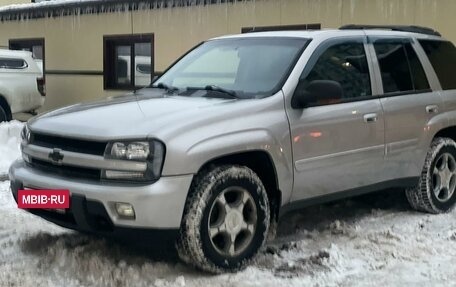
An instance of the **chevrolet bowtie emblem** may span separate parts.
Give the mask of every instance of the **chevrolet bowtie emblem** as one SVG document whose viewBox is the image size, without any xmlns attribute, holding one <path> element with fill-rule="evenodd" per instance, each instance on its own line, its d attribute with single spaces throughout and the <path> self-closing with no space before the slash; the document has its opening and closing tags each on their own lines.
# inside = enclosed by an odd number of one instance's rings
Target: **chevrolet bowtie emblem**
<svg viewBox="0 0 456 287">
<path fill-rule="evenodd" d="M 55 163 L 59 163 L 63 160 L 64 156 L 61 151 L 60 149 L 56 148 L 55 147 L 51 153 L 50 152 L 48 157 Z"/>
</svg>

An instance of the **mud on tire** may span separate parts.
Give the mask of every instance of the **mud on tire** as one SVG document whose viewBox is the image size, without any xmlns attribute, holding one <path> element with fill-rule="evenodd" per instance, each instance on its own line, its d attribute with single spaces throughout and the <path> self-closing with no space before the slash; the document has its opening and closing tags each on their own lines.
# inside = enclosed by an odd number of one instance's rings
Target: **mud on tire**
<svg viewBox="0 0 456 287">
<path fill-rule="evenodd" d="M 456 180 L 456 145 L 455 141 L 449 138 L 435 138 L 432 143 L 426 157 L 423 169 L 417 186 L 406 190 L 406 196 L 411 206 L 416 210 L 435 214 L 448 212 L 454 207 L 456 200 L 456 194 L 455 190 Z"/>
<path fill-rule="evenodd" d="M 190 189 L 190 193 L 186 203 L 179 236 L 176 246 L 179 256 L 183 261 L 205 271 L 214 273 L 231 272 L 243 269 L 254 257 L 263 245 L 267 237 L 270 221 L 270 213 L 269 204 L 265 188 L 260 179 L 251 169 L 243 166 L 221 166 L 201 172 L 195 178 Z"/>
</svg>

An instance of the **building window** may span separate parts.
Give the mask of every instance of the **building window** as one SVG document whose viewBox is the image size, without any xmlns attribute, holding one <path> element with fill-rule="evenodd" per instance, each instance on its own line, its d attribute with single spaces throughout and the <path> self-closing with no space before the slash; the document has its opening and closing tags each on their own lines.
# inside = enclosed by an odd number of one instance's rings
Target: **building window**
<svg viewBox="0 0 456 287">
<path fill-rule="evenodd" d="M 153 34 L 141 34 L 137 35 L 107 36 L 104 37 L 104 89 L 113 89 L 130 90 L 146 86 L 151 83 L 154 72 L 153 50 L 154 48 L 154 38 Z"/>
<path fill-rule="evenodd" d="M 45 40 L 42 38 L 38 38 L 34 39 L 13 39 L 9 40 L 9 49 L 14 50 L 20 50 L 32 52 L 32 56 L 35 60 L 43 73 L 44 73 L 45 69 Z"/>
<path fill-rule="evenodd" d="M 242 33 L 260 32 L 275 31 L 284 31 L 288 30 L 289 31 L 310 30 L 320 30 L 321 28 L 321 24 L 319 23 L 316 23 L 312 24 L 307 24 L 287 25 L 271 26 L 249 27 L 243 27 L 241 30 Z"/>
</svg>

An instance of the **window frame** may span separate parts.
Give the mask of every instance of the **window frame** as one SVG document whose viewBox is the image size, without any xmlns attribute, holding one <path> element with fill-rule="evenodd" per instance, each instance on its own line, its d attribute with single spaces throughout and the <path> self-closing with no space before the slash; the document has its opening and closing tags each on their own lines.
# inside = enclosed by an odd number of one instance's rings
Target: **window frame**
<svg viewBox="0 0 456 287">
<path fill-rule="evenodd" d="M 45 77 L 46 73 L 46 59 L 45 42 L 45 38 L 12 38 L 14 39 L 9 39 L 8 44 L 8 48 L 11 50 L 16 50 L 20 51 L 23 49 L 17 49 L 13 47 L 16 45 L 24 47 L 31 47 L 41 45 L 42 47 L 42 52 L 43 56 L 41 60 L 42 60 L 43 70 L 43 77 Z M 31 49 L 32 51 L 33 53 L 33 49 Z"/>
<path fill-rule="evenodd" d="M 344 104 L 347 103 L 375 99 L 375 86 L 374 84 L 376 80 L 375 78 L 374 67 L 372 60 L 371 50 L 369 48 L 367 38 L 366 36 L 358 35 L 356 36 L 351 36 L 339 37 L 328 39 L 320 43 L 313 52 L 306 64 L 299 77 L 299 82 L 293 94 L 292 101 L 296 94 L 300 82 L 307 77 L 314 67 L 317 62 L 324 53 L 330 48 L 334 46 L 346 43 L 358 43 L 363 45 L 364 51 L 366 55 L 366 59 L 368 67 L 370 84 L 371 88 L 371 95 L 359 97 L 349 98 L 344 99 L 339 102 L 335 103 L 310 104 L 305 107 L 307 108 L 323 106 Z"/>
<path fill-rule="evenodd" d="M 417 48 L 417 44 L 414 38 L 405 36 L 368 36 L 368 43 L 369 47 L 372 52 L 371 54 L 372 60 L 376 63 L 374 66 L 374 71 L 377 83 L 377 93 L 373 95 L 378 98 L 394 97 L 415 94 L 419 94 L 428 93 L 433 91 L 432 86 L 432 79 L 429 74 L 426 64 L 424 61 L 423 56 Z M 409 43 L 414 51 L 421 65 L 429 85 L 429 89 L 417 90 L 402 91 L 385 93 L 384 91 L 383 82 L 380 65 L 374 45 L 376 41 L 398 43 L 402 42 L 404 44 Z"/>
<path fill-rule="evenodd" d="M 134 45 L 140 43 L 151 43 L 151 76 L 150 81 L 151 83 L 155 75 L 154 58 L 155 58 L 154 51 L 154 33 L 147 33 L 145 34 L 133 34 L 111 35 L 103 35 L 103 84 L 104 90 L 136 90 L 140 88 L 135 82 L 135 76 L 136 70 L 135 59 L 136 55 Z M 130 84 L 116 84 L 114 80 L 116 75 L 115 64 L 115 46 L 130 46 L 131 51 L 130 56 L 130 75 L 131 79 Z"/>
</svg>

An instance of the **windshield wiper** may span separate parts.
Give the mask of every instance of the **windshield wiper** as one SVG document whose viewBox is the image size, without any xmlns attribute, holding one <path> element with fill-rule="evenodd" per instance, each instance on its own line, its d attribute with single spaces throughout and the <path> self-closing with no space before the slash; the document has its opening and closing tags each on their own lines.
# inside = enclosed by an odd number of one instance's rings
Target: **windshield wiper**
<svg viewBox="0 0 456 287">
<path fill-rule="evenodd" d="M 208 85 L 204 87 L 187 87 L 187 90 L 199 90 L 214 91 L 225 94 L 233 98 L 237 99 L 241 99 L 235 91 L 226 89 L 215 85 Z"/>
<path fill-rule="evenodd" d="M 173 93 L 179 90 L 179 88 L 165 84 L 161 82 L 155 85 L 151 85 L 150 87 L 154 88 L 163 89 L 167 91 L 167 92 L 171 92 Z"/>
</svg>

